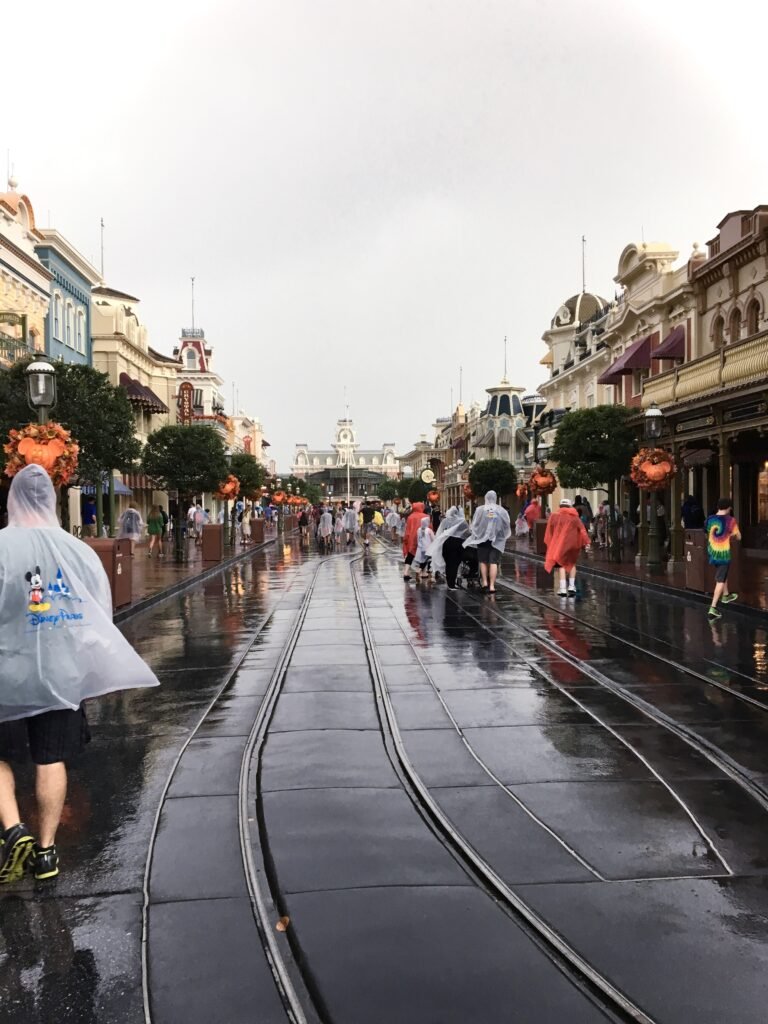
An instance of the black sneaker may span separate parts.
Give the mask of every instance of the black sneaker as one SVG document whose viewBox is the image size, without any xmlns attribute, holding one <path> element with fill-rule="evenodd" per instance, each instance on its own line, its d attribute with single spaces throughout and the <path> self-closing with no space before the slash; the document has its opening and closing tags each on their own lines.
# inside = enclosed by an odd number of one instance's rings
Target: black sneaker
<svg viewBox="0 0 768 1024">
<path fill-rule="evenodd" d="M 2 836 L 2 844 L 0 848 L 0 884 L 5 884 L 19 880 L 23 875 L 25 865 L 33 850 L 33 837 L 26 825 L 20 823 L 6 830 Z"/>
<path fill-rule="evenodd" d="M 59 860 L 56 846 L 53 845 L 47 848 L 40 848 L 35 844 L 31 862 L 32 872 L 36 880 L 40 881 L 55 878 L 59 873 Z"/>
</svg>

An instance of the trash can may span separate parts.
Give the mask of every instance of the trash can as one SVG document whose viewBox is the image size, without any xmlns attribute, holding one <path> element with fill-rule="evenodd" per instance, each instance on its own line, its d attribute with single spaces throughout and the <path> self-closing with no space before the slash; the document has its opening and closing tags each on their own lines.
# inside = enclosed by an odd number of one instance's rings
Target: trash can
<svg viewBox="0 0 768 1024">
<path fill-rule="evenodd" d="M 263 518 L 251 519 L 251 539 L 253 544 L 260 545 L 264 543 L 265 535 L 265 522 Z"/>
<path fill-rule="evenodd" d="M 534 522 L 534 550 L 537 555 L 546 555 L 546 546 L 544 540 L 547 524 L 547 520 L 543 518 Z"/>
<path fill-rule="evenodd" d="M 706 533 L 702 530 L 689 529 L 685 531 L 684 540 L 685 588 L 703 593 L 708 590 L 708 572 L 706 539 Z"/>
<path fill-rule="evenodd" d="M 132 603 L 132 566 L 130 546 L 130 541 L 126 539 L 94 538 L 87 538 L 84 542 L 94 549 L 102 562 L 109 580 L 114 610 Z"/>
<path fill-rule="evenodd" d="M 221 524 L 209 524 L 202 527 L 202 558 L 203 562 L 222 561 L 224 553 L 224 526 Z"/>
</svg>

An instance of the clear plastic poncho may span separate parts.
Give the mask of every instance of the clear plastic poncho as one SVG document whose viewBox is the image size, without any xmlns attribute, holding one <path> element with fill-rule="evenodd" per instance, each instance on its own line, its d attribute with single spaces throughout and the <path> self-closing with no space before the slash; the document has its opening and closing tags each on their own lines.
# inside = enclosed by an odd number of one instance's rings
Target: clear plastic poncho
<svg viewBox="0 0 768 1024">
<path fill-rule="evenodd" d="M 491 543 L 493 547 L 502 552 L 504 551 L 507 539 L 511 536 L 511 527 L 508 513 L 497 502 L 497 494 L 493 491 L 488 491 L 485 496 L 485 503 L 476 509 L 471 525 L 471 535 L 464 541 L 464 547 L 475 547 L 484 543 Z"/>
<path fill-rule="evenodd" d="M 332 514 L 326 510 L 321 514 L 318 524 L 318 535 L 325 538 L 332 536 L 334 529 L 334 522 Z"/>
<path fill-rule="evenodd" d="M 391 529 L 397 529 L 400 521 L 400 515 L 393 510 L 389 512 L 386 518 L 386 525 Z"/>
<path fill-rule="evenodd" d="M 470 528 L 465 519 L 462 511 L 456 506 L 452 506 L 447 511 L 446 515 L 439 525 L 434 540 L 427 553 L 432 561 L 432 567 L 434 571 L 445 574 L 446 569 L 443 553 L 443 545 L 449 537 L 465 538 L 470 533 Z"/>
<path fill-rule="evenodd" d="M 343 516 L 343 525 L 345 530 L 351 533 L 357 533 L 359 529 L 358 513 L 352 506 L 351 508 L 346 509 Z"/>
<path fill-rule="evenodd" d="M 96 551 L 58 526 L 55 491 L 44 468 L 34 464 L 25 467 L 13 478 L 8 499 L 8 527 L 0 532 L 0 722 L 23 718 L 56 709 L 75 709 L 85 700 L 123 689 L 158 685 L 158 679 L 112 623 L 112 600 L 107 577 Z"/>
</svg>

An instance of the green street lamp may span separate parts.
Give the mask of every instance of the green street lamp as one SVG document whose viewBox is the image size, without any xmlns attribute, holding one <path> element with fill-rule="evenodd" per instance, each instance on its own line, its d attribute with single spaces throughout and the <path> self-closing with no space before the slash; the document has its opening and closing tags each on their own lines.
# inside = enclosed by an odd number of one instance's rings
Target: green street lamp
<svg viewBox="0 0 768 1024">
<path fill-rule="evenodd" d="M 27 398 L 30 408 L 37 413 L 39 422 L 43 424 L 48 422 L 49 411 L 56 405 L 57 396 L 56 377 L 56 369 L 51 363 L 44 359 L 36 359 L 26 367 L 25 372 L 27 391 Z"/>
<path fill-rule="evenodd" d="M 658 528 L 657 501 L 654 491 L 650 491 L 650 520 L 648 526 L 648 547 L 647 566 L 650 571 L 657 570 L 661 564 L 660 537 Z M 653 402 L 644 413 L 644 432 L 646 441 L 657 443 L 661 437 L 664 429 L 664 416 L 662 410 Z"/>
</svg>

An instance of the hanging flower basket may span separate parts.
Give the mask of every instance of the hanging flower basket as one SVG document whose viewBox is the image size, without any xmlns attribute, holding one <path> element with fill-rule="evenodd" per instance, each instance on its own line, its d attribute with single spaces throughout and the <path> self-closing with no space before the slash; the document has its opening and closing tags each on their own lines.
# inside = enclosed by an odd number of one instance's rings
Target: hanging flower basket
<svg viewBox="0 0 768 1024">
<path fill-rule="evenodd" d="M 557 479 L 555 475 L 551 470 L 540 467 L 532 472 L 528 485 L 531 497 L 544 496 L 551 494 L 557 488 Z"/>
<path fill-rule="evenodd" d="M 71 433 L 55 421 L 44 424 L 31 423 L 19 430 L 10 430 L 9 442 L 2 448 L 8 457 L 5 468 L 5 475 L 12 477 L 28 464 L 39 464 L 48 472 L 54 486 L 66 486 L 77 469 L 79 446 L 71 437 Z"/>
<path fill-rule="evenodd" d="M 229 474 L 226 480 L 220 485 L 219 489 L 214 496 L 221 500 L 234 500 L 238 495 L 240 491 L 240 484 L 238 479 L 234 475 Z"/>
<path fill-rule="evenodd" d="M 516 492 L 515 492 L 518 499 L 522 501 L 526 501 L 529 496 L 529 486 L 525 483 L 522 482 L 517 485 Z"/>
<path fill-rule="evenodd" d="M 427 494 L 427 498 L 430 503 L 434 504 L 438 502 L 440 497 L 440 492 L 436 489 L 431 489 Z"/>
<path fill-rule="evenodd" d="M 465 484 L 463 488 L 463 493 L 465 498 L 469 500 L 473 498 L 474 496 L 473 490 L 470 484 Z"/>
<path fill-rule="evenodd" d="M 283 490 L 279 490 L 274 492 L 272 498 L 275 504 L 282 505 L 285 501 L 287 496 Z"/>
<path fill-rule="evenodd" d="M 657 448 L 642 448 L 632 460 L 630 475 L 632 480 L 640 489 L 650 491 L 657 491 L 665 489 L 678 471 L 672 454 L 663 449 Z"/>
</svg>

